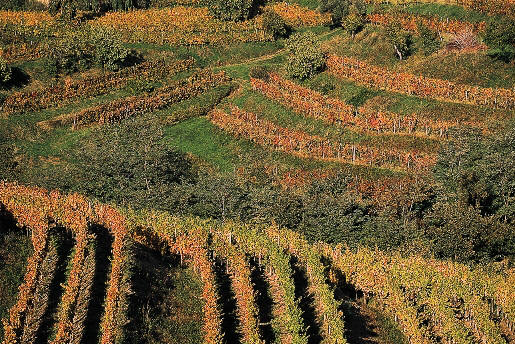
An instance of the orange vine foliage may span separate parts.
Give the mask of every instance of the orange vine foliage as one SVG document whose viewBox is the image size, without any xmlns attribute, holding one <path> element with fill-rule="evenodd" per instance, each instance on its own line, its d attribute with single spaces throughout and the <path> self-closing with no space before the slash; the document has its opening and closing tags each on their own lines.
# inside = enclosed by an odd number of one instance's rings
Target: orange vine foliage
<svg viewBox="0 0 515 344">
<path fill-rule="evenodd" d="M 486 28 L 486 22 L 473 23 L 456 20 L 442 20 L 436 17 L 431 17 L 409 14 L 400 14 L 392 15 L 384 13 L 374 13 L 367 16 L 367 20 L 374 24 L 386 26 L 394 22 L 399 22 L 403 28 L 409 31 L 418 32 L 418 22 L 421 22 L 431 30 L 440 33 L 452 33 L 456 34 L 464 31 L 478 33 L 484 32 Z"/>
<path fill-rule="evenodd" d="M 0 10 L 0 24 L 9 24 L 25 26 L 39 26 L 45 23 L 54 23 L 56 19 L 47 12 L 40 11 L 36 12 L 28 11 L 12 11 Z"/>
<path fill-rule="evenodd" d="M 112 90 L 124 87 L 131 80 L 142 78 L 148 80 L 173 75 L 190 68 L 193 64 L 193 60 L 181 60 L 171 64 L 167 64 L 163 61 L 148 61 L 132 67 L 125 68 L 118 72 L 104 74 L 99 76 L 93 76 L 81 80 L 55 85 L 38 90 L 32 91 L 23 91 L 15 92 L 8 96 L 0 107 L 0 110 L 7 114 L 24 111 L 38 111 L 53 106 L 62 106 L 76 99 L 91 97 L 111 92 Z"/>
<path fill-rule="evenodd" d="M 76 243 L 72 266 L 60 305 L 58 317 L 57 333 L 53 343 L 69 343 L 72 331 L 78 331 L 71 326 L 79 290 L 82 286 L 81 274 L 84 267 L 86 248 L 91 235 L 88 231 L 88 223 L 100 223 L 106 226 L 112 233 L 114 237 L 113 252 L 113 261 L 106 302 L 106 316 L 111 316 L 108 321 L 109 326 L 106 331 L 102 326 L 103 343 L 115 343 L 113 336 L 104 340 L 106 334 L 118 334 L 122 330 L 117 321 L 124 318 L 125 309 L 119 306 L 128 292 L 127 287 L 119 288 L 128 274 L 128 266 L 127 262 L 129 258 L 128 233 L 123 224 L 123 217 L 115 210 L 107 206 L 97 205 L 94 209 L 89 201 L 82 196 L 75 194 L 64 196 L 55 191 L 50 193 L 43 189 L 26 187 L 11 183 L 1 182 L 0 187 L 0 201 L 17 220 L 19 225 L 32 229 L 34 254 L 29 260 L 24 283 L 20 287 L 17 303 L 10 311 L 10 320 L 5 323 L 6 333 L 4 344 L 18 343 L 19 333 L 23 325 L 23 317 L 31 298 L 38 296 L 33 294 L 40 264 L 45 256 L 47 243 L 47 230 L 49 223 L 55 222 L 71 230 L 75 237 Z M 113 311 L 111 306 L 114 302 L 117 307 Z"/>
<path fill-rule="evenodd" d="M 226 83 L 230 80 L 224 72 L 214 73 L 208 70 L 205 70 L 194 74 L 185 81 L 180 81 L 172 85 L 161 88 L 149 95 L 134 96 L 118 100 L 83 110 L 77 113 L 69 115 L 64 120 L 68 122 L 73 122 L 74 128 L 95 124 L 114 123 L 128 118 L 157 110 L 162 109 L 172 104 L 198 95 L 205 91 L 222 83 Z"/>
<path fill-rule="evenodd" d="M 104 313 L 101 324 L 101 344 L 107 344 L 120 343 L 123 333 L 123 326 L 125 326 L 127 321 L 126 316 L 128 302 L 127 298 L 130 292 L 130 286 L 127 275 L 130 267 L 129 242 L 129 233 L 125 222 L 125 218 L 115 209 L 106 205 L 96 205 L 95 210 L 100 224 L 110 229 L 114 237 L 112 249 L 112 263 L 104 309 Z"/>
<path fill-rule="evenodd" d="M 324 14 L 320 13 L 320 12 L 303 7 L 295 3 L 280 2 L 276 2 L 265 6 L 265 9 L 271 9 L 284 19 L 287 25 L 294 27 L 319 26 L 326 25 L 331 23 L 331 18 L 328 13 Z"/>
<path fill-rule="evenodd" d="M 273 123 L 264 119 L 260 119 L 257 115 L 243 111 L 236 107 L 233 107 L 230 115 L 220 110 L 215 110 L 210 113 L 210 120 L 220 128 L 238 136 L 242 136 L 260 145 L 266 145 L 287 153 L 303 157 L 379 166 L 396 166 L 400 165 L 409 168 L 424 169 L 435 164 L 435 156 L 421 152 L 410 152 L 400 151 L 391 147 L 380 149 L 360 144 L 354 144 L 339 142 L 332 142 L 322 137 L 310 135 L 304 132 L 277 126 Z"/>
<path fill-rule="evenodd" d="M 447 133 L 448 129 L 456 124 L 449 121 L 433 120 L 416 114 L 404 115 L 382 111 L 375 111 L 366 106 L 356 108 L 338 99 L 328 97 L 310 89 L 306 88 L 286 79 L 275 73 L 270 73 L 268 81 L 251 78 L 251 84 L 254 90 L 258 90 L 269 99 L 276 101 L 292 109 L 297 113 L 333 124 L 337 124 L 359 132 L 365 131 L 378 133 L 385 132 L 399 133 L 403 132 L 411 134 L 415 132 L 423 133 L 427 135 L 436 132 L 440 137 Z"/>
<path fill-rule="evenodd" d="M 182 221 L 163 212 L 146 212 L 139 214 L 131 212 L 127 215 L 135 240 L 154 247 L 161 246 L 163 242 L 167 249 L 174 254 L 180 255 L 182 263 L 183 257 L 189 257 L 195 270 L 199 275 L 203 285 L 202 295 L 204 302 L 203 308 L 204 314 L 204 344 L 221 344 L 223 339 L 221 324 L 222 315 L 218 302 L 219 297 L 213 265 L 209 258 L 208 243 L 208 233 L 205 229 L 203 221 L 193 220 Z"/>
<path fill-rule="evenodd" d="M 327 61 L 327 65 L 329 72 L 339 77 L 347 78 L 370 87 L 422 97 L 440 99 L 444 101 L 473 104 L 483 106 L 489 106 L 506 109 L 513 109 L 515 106 L 515 91 L 510 89 L 494 88 L 483 88 L 483 87 L 460 84 L 449 81 L 410 74 L 394 72 L 382 67 L 374 66 L 353 58 L 330 55 Z"/>
<path fill-rule="evenodd" d="M 17 221 L 19 226 L 23 226 L 29 228 L 32 232 L 32 242 L 34 250 L 33 255 L 28 259 L 26 271 L 23 282 L 20 286 L 16 303 L 9 311 L 9 319 L 3 321 L 5 330 L 3 344 L 17 344 L 23 328 L 23 320 L 30 306 L 31 300 L 36 289 L 36 285 L 40 272 L 41 266 L 46 255 L 46 248 L 48 244 L 48 231 L 49 225 L 48 218 L 52 211 L 50 198 L 46 190 L 35 188 L 31 188 L 0 182 L 0 202 L 6 210 L 12 214 Z"/>
<path fill-rule="evenodd" d="M 180 7 L 160 9 L 139 10 L 127 12 L 111 12 L 91 22 L 91 25 L 96 26 L 110 27 L 118 31 L 127 42 L 146 42 L 160 44 L 180 45 L 225 44 L 232 42 L 251 42 L 272 40 L 271 36 L 265 33 L 258 21 L 254 19 L 242 22 L 223 21 L 213 18 L 208 12 L 207 8 Z"/>
<path fill-rule="evenodd" d="M 379 4 L 386 3 L 399 4 L 422 3 L 435 3 L 461 6 L 484 13 L 506 15 L 511 16 L 515 16 L 515 0 L 366 0 L 366 3 L 375 3 Z"/>
<path fill-rule="evenodd" d="M 88 230 L 89 221 L 93 219 L 93 213 L 90 204 L 84 197 L 75 194 L 65 197 L 62 206 L 55 210 L 60 213 L 61 224 L 73 232 L 75 240 L 74 254 L 72 260 L 72 267 L 69 274 L 61 301 L 59 310 L 56 337 L 52 342 L 53 344 L 68 343 L 71 336 L 72 331 L 81 332 L 80 329 L 74 328 L 72 321 L 80 289 L 83 282 L 81 278 L 87 252 L 87 246 L 92 237 Z"/>
</svg>

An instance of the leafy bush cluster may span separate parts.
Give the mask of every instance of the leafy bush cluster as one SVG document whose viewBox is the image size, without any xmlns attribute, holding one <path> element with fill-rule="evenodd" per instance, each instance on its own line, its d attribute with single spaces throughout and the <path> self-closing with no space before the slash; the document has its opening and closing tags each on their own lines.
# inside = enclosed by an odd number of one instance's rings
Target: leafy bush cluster
<svg viewBox="0 0 515 344">
<path fill-rule="evenodd" d="M 0 58 L 0 89 L 3 85 L 4 86 L 10 82 L 12 78 L 12 71 L 5 60 L 1 57 Z"/>
<path fill-rule="evenodd" d="M 389 41 L 393 47 L 395 52 L 399 59 L 399 60 L 403 60 L 413 52 L 413 38 L 410 32 L 403 29 L 400 23 L 396 22 L 392 22 L 386 29 L 387 37 Z"/>
<path fill-rule="evenodd" d="M 242 21 L 250 18 L 254 13 L 257 5 L 255 0 L 204 0 L 205 4 L 209 9 L 211 14 L 217 18 L 224 20 L 238 21 Z"/>
<path fill-rule="evenodd" d="M 106 29 L 96 29 L 92 31 L 87 30 L 79 31 L 67 31 L 64 36 L 54 41 L 48 43 L 47 50 L 50 54 L 46 60 L 46 69 L 48 73 L 55 76 L 63 74 L 70 74 L 79 71 L 83 71 L 88 69 L 95 65 L 105 70 L 116 71 L 130 64 L 135 58 L 134 53 L 124 47 L 121 38 L 115 33 Z"/>
<path fill-rule="evenodd" d="M 488 54 L 493 57 L 506 62 L 509 62 L 515 59 L 515 20 L 506 18 L 502 20 L 496 20 L 489 23 L 487 27 L 484 39 L 489 48 Z"/>
<path fill-rule="evenodd" d="M 358 32 L 363 26 L 365 22 L 366 7 L 364 1 L 360 0 L 321 0 L 320 5 L 320 11 L 324 13 L 330 13 L 331 15 L 333 26 L 341 26 L 352 35 Z"/>
<path fill-rule="evenodd" d="M 286 36 L 289 30 L 289 29 L 283 18 L 276 13 L 275 11 L 271 10 L 266 10 L 263 14 L 263 27 L 266 32 L 274 37 L 275 39 Z"/>
<path fill-rule="evenodd" d="M 310 77 L 324 68 L 325 64 L 325 55 L 321 49 L 321 45 L 316 35 L 310 31 L 305 33 L 296 33 L 287 40 L 286 47 L 289 52 L 286 69 L 290 77 L 301 79 L 305 79 Z"/>
<path fill-rule="evenodd" d="M 20 10 L 35 11 L 44 10 L 45 6 L 40 2 L 35 0 L 2 0 L 0 4 L 0 10 Z"/>
</svg>

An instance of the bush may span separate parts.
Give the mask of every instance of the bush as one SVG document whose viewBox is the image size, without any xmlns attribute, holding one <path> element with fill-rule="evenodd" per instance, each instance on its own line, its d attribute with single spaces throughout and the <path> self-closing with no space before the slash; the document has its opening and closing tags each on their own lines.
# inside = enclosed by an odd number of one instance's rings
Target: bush
<svg viewBox="0 0 515 344">
<path fill-rule="evenodd" d="M 325 56 L 321 49 L 321 46 L 315 34 L 311 32 L 304 33 L 298 33 L 289 38 L 286 44 L 289 54 L 287 62 L 287 71 L 290 77 L 301 79 L 305 79 L 310 77 L 322 70 L 325 65 Z"/>
<path fill-rule="evenodd" d="M 219 19 L 225 20 L 238 21 L 242 21 L 250 18 L 253 13 L 254 7 L 255 5 L 254 0 L 205 0 L 206 4 L 210 11 L 212 15 Z"/>
<path fill-rule="evenodd" d="M 488 54 L 492 57 L 501 60 L 505 62 L 509 62 L 515 59 L 515 21 L 510 19 L 502 19 L 504 20 L 492 21 L 487 25 L 484 40 L 489 48 Z"/>
<path fill-rule="evenodd" d="M 93 130 L 85 143 L 78 147 L 72 153 L 81 171 L 77 178 L 76 190 L 106 202 L 113 201 L 119 204 L 143 207 L 166 209 L 168 205 L 174 202 L 177 196 L 174 192 L 175 187 L 193 176 L 191 163 L 184 155 L 170 148 L 169 144 L 165 142 L 162 127 L 154 120 L 147 118 L 130 119 L 123 123 L 103 126 Z"/>
<path fill-rule="evenodd" d="M 386 28 L 388 40 L 392 45 L 396 54 L 400 61 L 404 59 L 412 53 L 412 49 L 413 41 L 411 34 L 403 29 L 400 23 L 396 22 L 391 24 Z"/>
<path fill-rule="evenodd" d="M 253 67 L 250 71 L 250 77 L 254 78 L 255 79 L 259 79 L 267 81 L 269 78 L 269 71 L 267 67 L 263 66 L 255 66 L 257 67 Z"/>
<path fill-rule="evenodd" d="M 275 11 L 271 10 L 266 10 L 263 15 L 263 27 L 266 33 L 272 35 L 275 39 L 286 36 L 288 32 L 288 28 L 283 18 L 276 13 Z"/>
<path fill-rule="evenodd" d="M 86 34 L 80 31 L 68 31 L 64 37 L 48 43 L 47 50 L 50 54 L 45 63 L 45 70 L 52 76 L 57 76 L 61 74 L 70 74 L 79 71 L 84 71 L 91 67 L 93 62 L 93 53 Z"/>
<path fill-rule="evenodd" d="M 12 71 L 5 60 L 1 57 L 0 58 L 0 86 L 4 86 L 8 84 L 12 79 Z"/>
<path fill-rule="evenodd" d="M 417 24 L 418 31 L 420 36 L 420 44 L 423 51 L 426 56 L 428 56 L 439 50 L 441 45 L 438 34 L 436 32 L 432 31 L 425 25 L 420 21 Z"/>
<path fill-rule="evenodd" d="M 365 13 L 363 8 L 359 8 L 352 4 L 349 8 L 349 14 L 343 18 L 341 24 L 345 31 L 353 36 L 361 30 L 365 24 Z"/>
<path fill-rule="evenodd" d="M 107 70 L 116 71 L 127 65 L 131 57 L 131 52 L 123 46 L 121 38 L 115 33 L 109 30 L 103 29 L 93 32 L 93 39 L 92 39 L 95 49 L 94 62 L 100 67 Z"/>
<path fill-rule="evenodd" d="M 320 0 L 320 11 L 323 13 L 331 13 L 332 22 L 334 26 L 339 26 L 342 24 L 342 20 L 349 14 L 350 0 Z"/>
<path fill-rule="evenodd" d="M 17 10 L 36 11 L 40 11 L 45 9 L 45 4 L 44 6 L 41 2 L 34 0 L 2 0 L 2 2 L 0 5 L 0 10 Z"/>
</svg>

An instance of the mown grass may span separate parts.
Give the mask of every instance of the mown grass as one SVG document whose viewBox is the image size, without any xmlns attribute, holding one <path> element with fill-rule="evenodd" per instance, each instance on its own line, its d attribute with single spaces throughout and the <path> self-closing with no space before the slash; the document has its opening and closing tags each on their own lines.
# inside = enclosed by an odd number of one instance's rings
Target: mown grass
<svg viewBox="0 0 515 344">
<path fill-rule="evenodd" d="M 300 170 L 310 171 L 317 170 L 340 170 L 351 175 L 359 175 L 365 178 L 377 179 L 386 176 L 398 175 L 398 173 L 389 170 L 349 164 L 343 164 L 302 158 L 262 147 L 246 139 L 238 139 L 224 132 L 215 126 L 204 116 L 187 120 L 166 129 L 166 141 L 173 147 L 182 152 L 191 154 L 222 172 L 231 172 L 240 167 L 255 167 L 276 166 L 280 171 Z"/>
<path fill-rule="evenodd" d="M 356 144 L 363 144 L 379 148 L 388 147 L 395 147 L 400 149 L 411 150 L 415 149 L 423 151 L 436 153 L 440 147 L 439 141 L 430 138 L 407 135 L 386 134 L 380 135 L 371 135 L 349 130 L 337 125 L 332 125 L 326 122 L 296 114 L 291 110 L 278 103 L 272 101 L 257 92 L 248 90 L 239 97 L 233 100 L 234 104 L 247 111 L 255 113 L 262 117 L 267 119 L 280 126 L 305 132 L 309 134 L 323 137 L 335 142 L 351 143 Z"/>
<path fill-rule="evenodd" d="M 426 57 L 418 47 L 417 36 L 413 45 L 414 53 L 402 62 L 398 59 L 392 46 L 389 42 L 384 28 L 372 25 L 367 25 L 364 30 L 353 37 L 345 33 L 341 33 L 325 43 L 325 47 L 331 54 L 354 57 L 372 64 L 386 67 L 395 71 L 404 72 L 452 81 L 458 83 L 491 87 L 510 88 L 515 85 L 515 65 L 506 63 L 490 58 L 485 51 L 469 52 L 447 51 L 443 48 L 438 52 Z"/>
<path fill-rule="evenodd" d="M 326 72 L 314 76 L 316 77 L 302 82 L 302 85 L 325 94 L 331 97 L 338 98 L 349 104 L 356 106 L 364 105 L 372 108 L 378 110 L 408 115 L 412 113 L 436 120 L 456 121 L 458 123 L 465 121 L 474 121 L 482 123 L 488 126 L 496 125 L 500 122 L 503 122 L 514 115 L 512 111 L 499 110 L 471 105 L 445 102 L 427 98 L 423 98 L 397 93 L 364 87 L 355 83 L 350 80 L 340 79 Z"/>
<path fill-rule="evenodd" d="M 126 44 L 127 47 L 134 49 L 146 54 L 156 51 L 163 51 L 173 53 L 176 59 L 194 58 L 196 62 L 196 66 L 200 68 L 213 67 L 229 64 L 239 63 L 249 59 L 256 58 L 265 55 L 271 54 L 284 47 L 283 41 L 275 41 L 273 42 L 259 42 L 239 43 L 234 45 L 230 44 L 222 46 L 211 46 L 207 45 L 201 46 L 181 46 L 161 45 L 146 43 Z"/>
</svg>

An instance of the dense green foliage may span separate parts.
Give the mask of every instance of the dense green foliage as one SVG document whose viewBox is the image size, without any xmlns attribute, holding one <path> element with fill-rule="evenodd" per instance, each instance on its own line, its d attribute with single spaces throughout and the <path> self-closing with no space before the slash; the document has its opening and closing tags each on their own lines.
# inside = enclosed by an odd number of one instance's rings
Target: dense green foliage
<svg viewBox="0 0 515 344">
<path fill-rule="evenodd" d="M 440 49 L 441 43 L 438 35 L 436 32 L 432 31 L 425 25 L 420 21 L 417 26 L 420 38 L 419 41 L 420 47 L 426 56 L 430 55 Z"/>
<path fill-rule="evenodd" d="M 63 74 L 70 74 L 76 72 L 84 71 L 95 65 L 105 70 L 115 71 L 129 64 L 136 59 L 133 53 L 123 46 L 121 39 L 116 33 L 106 29 L 98 29 L 94 30 L 82 30 L 67 32 L 64 36 L 49 43 L 47 49 L 49 53 L 45 61 L 46 65 L 46 72 L 54 77 Z"/>
<path fill-rule="evenodd" d="M 122 124 L 99 128 L 93 131 L 87 143 L 76 152 L 75 156 L 81 169 L 76 189 L 104 201 L 115 201 L 121 204 L 161 208 L 165 208 L 171 203 L 175 202 L 176 195 L 173 191 L 175 185 L 182 183 L 184 179 L 189 179 L 191 166 L 184 156 L 170 149 L 162 142 L 163 136 L 162 130 L 155 123 L 136 120 Z"/>
<path fill-rule="evenodd" d="M 288 32 L 288 28 L 283 18 L 278 15 L 275 11 L 271 10 L 266 10 L 263 14 L 263 26 L 266 32 L 271 35 L 276 39 L 280 37 L 285 37 Z"/>
<path fill-rule="evenodd" d="M 493 57 L 506 62 L 509 62 L 515 59 L 515 20 L 514 20 L 508 18 L 501 21 L 492 21 L 488 24 L 484 39 L 489 48 L 488 54 Z"/>
<path fill-rule="evenodd" d="M 344 30 L 353 36 L 360 31 L 363 27 L 365 23 L 365 13 L 364 8 L 360 8 L 352 4 L 349 8 L 349 13 L 343 18 L 341 23 Z"/>
<path fill-rule="evenodd" d="M 393 52 L 398 56 L 399 60 L 403 60 L 411 54 L 413 50 L 413 40 L 412 35 L 408 31 L 404 30 L 399 22 L 394 22 L 387 27 L 387 36 L 390 43 L 393 48 Z"/>
<path fill-rule="evenodd" d="M 296 33 L 289 38 L 286 44 L 289 54 L 286 68 L 289 75 L 294 78 L 303 79 L 309 78 L 321 70 L 322 70 L 325 64 L 325 56 L 321 49 L 320 43 L 314 33 L 307 32 L 305 33 Z"/>
<path fill-rule="evenodd" d="M 11 81 L 12 77 L 12 71 L 5 60 L 1 57 L 0 58 L 0 87 L 4 86 Z"/>
<path fill-rule="evenodd" d="M 256 0 L 204 0 L 205 4 L 213 15 L 218 18 L 224 20 L 240 21 L 245 20 L 251 17 L 254 13 L 256 9 Z"/>
</svg>

